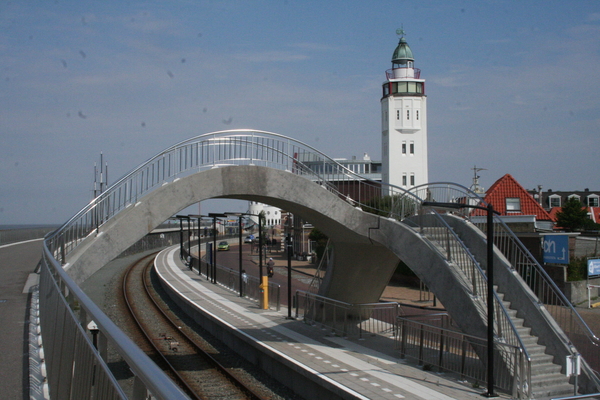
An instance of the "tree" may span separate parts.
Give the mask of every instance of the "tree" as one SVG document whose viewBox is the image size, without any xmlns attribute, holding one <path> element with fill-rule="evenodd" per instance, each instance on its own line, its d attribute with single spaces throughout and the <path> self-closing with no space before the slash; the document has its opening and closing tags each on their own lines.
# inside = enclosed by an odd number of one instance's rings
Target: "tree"
<svg viewBox="0 0 600 400">
<path fill-rule="evenodd" d="M 570 197 L 557 214 L 557 226 L 558 226 L 568 231 L 582 230 L 592 222 L 588 217 L 587 212 L 582 203 L 576 197 Z"/>
<path fill-rule="evenodd" d="M 313 228 L 308 237 L 311 241 L 315 241 L 316 245 L 315 252 L 319 260 L 322 259 L 324 253 L 328 242 L 328 237 L 322 232 L 318 228 Z"/>
</svg>

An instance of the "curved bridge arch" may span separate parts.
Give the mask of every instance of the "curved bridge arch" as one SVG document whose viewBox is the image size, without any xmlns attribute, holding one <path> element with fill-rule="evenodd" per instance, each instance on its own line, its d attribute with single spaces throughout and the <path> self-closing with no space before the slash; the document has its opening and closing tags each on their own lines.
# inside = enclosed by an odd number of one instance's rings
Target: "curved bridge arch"
<svg viewBox="0 0 600 400">
<path fill-rule="evenodd" d="M 463 319 L 466 331 L 479 335 L 485 334 L 485 326 L 477 313 L 472 301 L 465 291 L 456 289 L 461 287 L 460 279 L 452 274 L 445 259 L 425 240 L 406 225 L 394 220 L 365 212 L 354 207 L 337 196 L 308 180 L 291 173 L 270 168 L 254 166 L 229 166 L 196 173 L 162 186 L 105 223 L 97 234 L 92 234 L 71 254 L 65 269 L 76 282 L 80 283 L 168 218 L 190 205 L 209 198 L 232 198 L 259 201 L 282 208 L 313 222 L 332 239 L 335 254 L 333 266 L 329 268 L 320 292 L 324 296 L 349 303 L 373 303 L 378 301 L 396 267 L 400 258 L 417 274 L 440 299 L 450 312 L 454 311 L 467 317 Z"/>
</svg>

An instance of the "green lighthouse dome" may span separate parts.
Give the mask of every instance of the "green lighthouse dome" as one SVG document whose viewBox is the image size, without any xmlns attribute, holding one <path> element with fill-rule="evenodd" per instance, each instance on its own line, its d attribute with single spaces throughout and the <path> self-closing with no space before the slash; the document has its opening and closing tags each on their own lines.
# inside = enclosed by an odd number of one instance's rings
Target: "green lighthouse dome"
<svg viewBox="0 0 600 400">
<path fill-rule="evenodd" d="M 404 37 L 401 37 L 392 57 L 392 64 L 406 65 L 409 61 L 414 62 L 414 58 L 411 50 Z"/>
</svg>

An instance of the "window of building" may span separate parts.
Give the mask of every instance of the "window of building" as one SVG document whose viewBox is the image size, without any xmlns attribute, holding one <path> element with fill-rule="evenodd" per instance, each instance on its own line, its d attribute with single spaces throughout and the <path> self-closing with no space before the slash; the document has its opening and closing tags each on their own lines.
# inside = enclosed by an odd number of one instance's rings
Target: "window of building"
<svg viewBox="0 0 600 400">
<path fill-rule="evenodd" d="M 411 186 L 414 186 L 415 184 L 415 178 L 414 174 L 411 174 L 410 178 L 410 182 Z"/>
<path fill-rule="evenodd" d="M 406 174 L 403 174 L 402 179 L 402 185 L 405 186 L 407 185 L 407 178 Z"/>
<path fill-rule="evenodd" d="M 519 211 L 521 210 L 520 203 L 520 198 L 506 198 L 506 211 L 508 212 L 515 211 Z"/>
<path fill-rule="evenodd" d="M 410 145 L 410 154 L 414 154 L 415 147 L 414 142 L 411 142 Z"/>
<path fill-rule="evenodd" d="M 406 154 L 407 149 L 406 146 L 406 142 L 403 142 L 402 145 L 402 154 Z"/>
<path fill-rule="evenodd" d="M 419 120 L 419 110 L 416 110 L 416 120 Z"/>
<path fill-rule="evenodd" d="M 582 201 L 579 199 L 581 199 L 579 195 L 573 194 L 571 195 L 569 195 L 568 198 L 569 200 L 573 198 L 575 198 L 577 200 Z"/>
<path fill-rule="evenodd" d="M 397 110 L 397 120 L 401 119 L 400 118 L 400 110 Z"/>
<path fill-rule="evenodd" d="M 408 121 L 410 118 L 410 110 L 406 110 L 406 117 Z"/>
<path fill-rule="evenodd" d="M 561 207 L 561 199 L 559 195 L 553 195 L 549 197 L 548 202 L 549 200 L 549 205 L 551 208 L 556 207 Z"/>
<path fill-rule="evenodd" d="M 587 202 L 589 207 L 598 207 L 599 205 L 599 196 L 595 195 L 591 195 L 587 197 Z"/>
</svg>

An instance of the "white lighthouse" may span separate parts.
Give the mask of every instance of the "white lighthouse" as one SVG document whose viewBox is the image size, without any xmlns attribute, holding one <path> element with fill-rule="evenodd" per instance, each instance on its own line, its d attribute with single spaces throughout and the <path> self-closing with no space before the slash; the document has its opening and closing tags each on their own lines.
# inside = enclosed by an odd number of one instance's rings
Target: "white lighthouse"
<svg viewBox="0 0 600 400">
<path fill-rule="evenodd" d="M 401 37 L 392 57 L 392 69 L 386 71 L 386 81 L 382 84 L 383 96 L 381 100 L 382 120 L 382 182 L 409 189 L 428 182 L 427 122 L 427 114 L 425 88 L 425 80 L 420 78 L 420 70 L 414 67 L 414 60 L 412 52 L 404 37 L 404 31 L 400 29 L 396 33 Z"/>
</svg>

